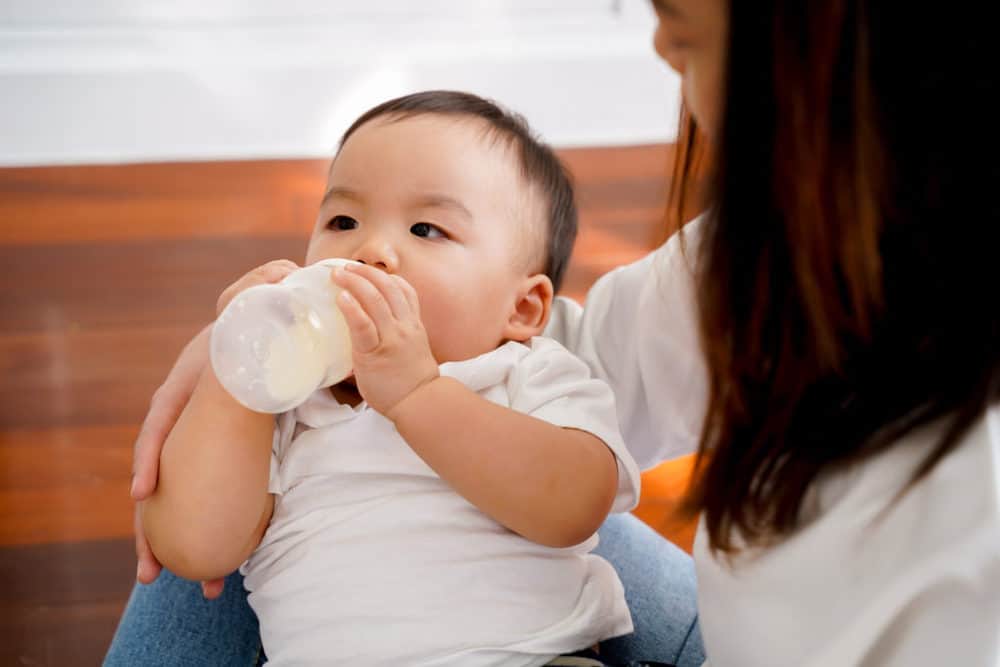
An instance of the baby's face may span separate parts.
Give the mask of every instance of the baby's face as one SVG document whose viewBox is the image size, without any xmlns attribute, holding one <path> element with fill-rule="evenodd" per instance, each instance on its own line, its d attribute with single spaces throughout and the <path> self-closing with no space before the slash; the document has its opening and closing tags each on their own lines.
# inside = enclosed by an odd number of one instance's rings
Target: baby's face
<svg viewBox="0 0 1000 667">
<path fill-rule="evenodd" d="M 542 209 L 521 178 L 515 153 L 506 143 L 487 134 L 484 120 L 442 115 L 421 115 L 404 119 L 378 118 L 360 127 L 343 146 L 330 169 L 327 188 L 307 252 L 307 263 L 333 257 L 359 260 L 405 278 L 418 292 L 422 318 L 435 357 L 439 363 L 470 358 L 496 348 L 504 339 L 504 327 L 515 304 L 519 281 L 532 273 L 526 254 L 541 236 L 525 231 L 541 227 Z"/>
</svg>

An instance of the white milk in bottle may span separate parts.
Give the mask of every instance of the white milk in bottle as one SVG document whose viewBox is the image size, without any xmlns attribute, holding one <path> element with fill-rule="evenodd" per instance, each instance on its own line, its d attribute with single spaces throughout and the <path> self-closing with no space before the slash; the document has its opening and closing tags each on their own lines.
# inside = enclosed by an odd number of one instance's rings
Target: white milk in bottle
<svg viewBox="0 0 1000 667">
<path fill-rule="evenodd" d="M 317 389 L 328 387 L 346 378 L 352 370 L 350 337 L 345 320 L 336 305 L 336 298 L 341 290 L 329 280 L 333 269 L 348 264 L 351 260 L 327 259 L 294 271 L 279 283 L 255 286 L 240 293 L 228 304 L 213 326 L 210 347 L 211 363 L 220 382 L 237 401 L 254 411 L 272 413 L 284 412 L 298 406 Z"/>
</svg>

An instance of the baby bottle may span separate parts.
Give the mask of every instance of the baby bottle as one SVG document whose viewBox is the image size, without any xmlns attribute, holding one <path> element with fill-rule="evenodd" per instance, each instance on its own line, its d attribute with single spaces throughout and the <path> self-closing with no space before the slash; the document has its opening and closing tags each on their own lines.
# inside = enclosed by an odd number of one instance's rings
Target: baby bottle
<svg viewBox="0 0 1000 667">
<path fill-rule="evenodd" d="M 211 332 L 210 355 L 212 366 L 223 387 L 240 403 L 252 410 L 265 413 L 284 412 L 300 405 L 316 390 L 330 386 L 346 378 L 352 370 L 351 345 L 347 324 L 334 301 L 341 290 L 329 280 L 333 269 L 352 262 L 342 259 L 326 259 L 295 271 L 276 284 L 257 285 L 238 294 L 218 317 Z"/>
</svg>

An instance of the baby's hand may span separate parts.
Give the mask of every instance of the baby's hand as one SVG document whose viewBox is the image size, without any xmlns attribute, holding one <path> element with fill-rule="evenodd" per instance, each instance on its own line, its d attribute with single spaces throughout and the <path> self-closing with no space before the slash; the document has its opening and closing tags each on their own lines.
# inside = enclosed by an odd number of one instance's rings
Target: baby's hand
<svg viewBox="0 0 1000 667">
<path fill-rule="evenodd" d="M 272 284 L 280 282 L 289 274 L 299 268 L 293 261 L 282 259 L 269 262 L 250 271 L 223 291 L 217 301 L 217 317 L 236 295 L 249 288 L 261 284 Z"/>
<path fill-rule="evenodd" d="M 338 298 L 338 304 L 346 319 L 352 337 L 354 371 L 358 390 L 371 407 L 387 417 L 394 407 L 416 389 L 438 377 L 438 365 L 432 354 L 426 332 L 420 318 L 420 308 L 416 292 L 410 284 L 400 277 L 369 266 L 353 264 L 334 272 L 333 281 L 344 290 Z"/>
</svg>

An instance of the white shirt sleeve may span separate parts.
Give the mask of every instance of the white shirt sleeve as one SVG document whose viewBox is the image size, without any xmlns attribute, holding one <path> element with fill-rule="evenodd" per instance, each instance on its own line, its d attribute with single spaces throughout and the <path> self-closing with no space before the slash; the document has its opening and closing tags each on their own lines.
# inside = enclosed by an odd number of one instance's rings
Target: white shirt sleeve
<svg viewBox="0 0 1000 667">
<path fill-rule="evenodd" d="M 555 338 L 586 362 L 594 374 L 608 383 L 615 393 L 622 433 L 630 451 L 642 469 L 650 468 L 666 459 L 692 452 L 697 447 L 706 406 L 707 378 L 699 338 L 692 260 L 696 255 L 702 226 L 697 219 L 685 226 L 683 234 L 675 234 L 663 246 L 641 260 L 606 274 L 591 288 L 583 308 L 565 298 L 557 299 L 545 335 Z"/>
<path fill-rule="evenodd" d="M 618 489 L 612 508 L 612 512 L 625 512 L 634 508 L 638 502 L 641 482 L 638 467 L 625 445 L 619 431 L 614 396 L 607 384 L 593 377 L 587 365 L 554 340 L 537 336 L 529 342 L 530 351 L 512 368 L 507 380 L 507 391 L 512 409 L 562 427 L 578 429 L 592 434 L 604 442 L 615 455 L 618 465 Z"/>
</svg>

